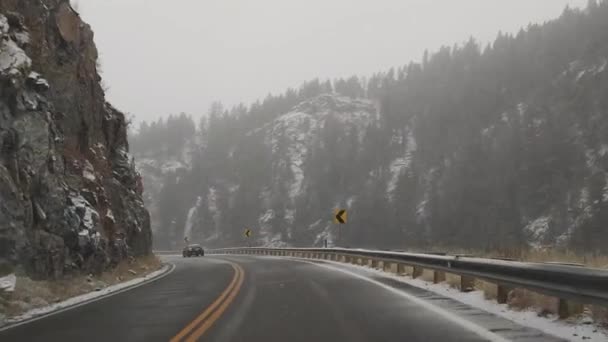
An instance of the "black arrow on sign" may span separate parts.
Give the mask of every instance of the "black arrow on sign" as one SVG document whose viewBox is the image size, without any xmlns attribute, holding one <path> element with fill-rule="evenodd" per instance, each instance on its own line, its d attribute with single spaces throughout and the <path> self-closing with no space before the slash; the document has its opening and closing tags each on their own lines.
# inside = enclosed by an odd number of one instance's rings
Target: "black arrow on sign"
<svg viewBox="0 0 608 342">
<path fill-rule="evenodd" d="M 346 213 L 346 211 L 344 210 L 339 210 L 335 216 L 335 219 L 341 224 L 345 224 L 346 222 L 344 216 Z"/>
</svg>

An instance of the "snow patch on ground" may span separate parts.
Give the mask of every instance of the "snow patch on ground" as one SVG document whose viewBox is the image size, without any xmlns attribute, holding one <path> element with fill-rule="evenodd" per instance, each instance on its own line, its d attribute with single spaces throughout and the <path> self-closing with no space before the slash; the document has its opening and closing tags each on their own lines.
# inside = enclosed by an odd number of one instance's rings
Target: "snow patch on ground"
<svg viewBox="0 0 608 342">
<path fill-rule="evenodd" d="M 144 172 L 148 169 L 155 170 L 159 170 L 161 174 L 165 175 L 171 173 L 175 172 L 182 169 L 188 169 L 189 167 L 187 163 L 182 162 L 178 160 L 167 160 L 163 161 L 151 158 L 141 157 L 137 159 L 137 167 L 139 172 L 143 171 Z"/>
<path fill-rule="evenodd" d="M 608 202 L 608 174 L 605 174 L 605 185 L 603 189 L 602 200 L 604 202 Z"/>
<path fill-rule="evenodd" d="M 549 216 L 542 216 L 534 220 L 529 223 L 524 227 L 524 231 L 528 236 L 528 240 L 530 244 L 534 247 L 539 247 L 542 243 L 543 238 L 545 237 L 549 230 L 549 226 L 551 219 Z"/>
<path fill-rule="evenodd" d="M 584 341 L 599 342 L 603 342 L 608 340 L 608 331 L 602 329 L 594 325 L 582 324 L 575 325 L 560 320 L 555 316 L 543 317 L 539 317 L 537 312 L 531 310 L 523 311 L 514 311 L 506 304 L 501 304 L 485 299 L 483 291 L 476 291 L 464 293 L 444 283 L 434 284 L 418 279 L 413 279 L 393 274 L 370 268 L 366 266 L 347 264 L 334 261 L 323 260 L 325 262 L 330 263 L 342 268 L 347 268 L 370 275 L 379 276 L 393 279 L 406 284 L 442 295 L 443 296 L 507 319 L 520 325 L 530 327 L 541 331 L 547 334 L 573 341 L 583 341 L 583 337 L 585 337 Z"/>
<path fill-rule="evenodd" d="M 269 209 L 258 218 L 259 232 L 259 237 L 258 239 L 263 247 L 273 248 L 288 247 L 289 245 L 283 241 L 283 233 L 272 233 L 272 228 L 271 223 L 276 215 L 275 210 Z M 290 226 L 293 222 L 295 212 L 292 210 L 286 210 L 285 219 Z"/>
<path fill-rule="evenodd" d="M 519 103 L 517 106 L 518 116 L 519 114 L 520 118 L 524 118 L 523 117 L 527 111 L 528 107 L 527 105 L 523 103 Z"/>
<path fill-rule="evenodd" d="M 138 278 L 119 284 L 109 286 L 99 291 L 87 293 L 79 296 L 73 297 L 64 301 L 39 308 L 31 310 L 19 316 L 5 320 L 9 324 L 16 323 L 54 312 L 60 310 L 87 302 L 110 294 L 142 283 L 162 275 L 167 272 L 172 267 L 166 264 L 164 267 L 143 277 Z"/>
<path fill-rule="evenodd" d="M 332 233 L 332 225 L 328 223 L 324 228 L 315 238 L 314 246 L 322 246 L 324 245 L 324 241 L 327 241 L 328 245 L 328 246 L 332 246 L 334 244 L 335 238 L 334 240 L 334 235 Z M 319 220 L 309 226 L 309 228 L 314 229 L 318 227 L 322 224 L 322 220 Z"/>
<path fill-rule="evenodd" d="M 608 153 L 608 144 L 601 144 L 600 149 L 599 147 L 598 155 L 602 157 L 606 156 Z"/>
<path fill-rule="evenodd" d="M 217 190 L 213 187 L 209 187 L 209 191 L 207 196 L 208 210 L 213 220 L 214 224 L 215 231 L 215 235 L 219 236 L 219 232 L 218 229 L 221 217 L 221 213 L 218 209 L 217 202 Z"/>
<path fill-rule="evenodd" d="M 387 193 L 389 194 L 389 198 L 392 198 L 391 194 L 395 191 L 399 178 L 404 170 L 407 166 L 408 162 L 405 158 L 397 158 L 389 165 L 390 177 L 387 186 Z"/>
<path fill-rule="evenodd" d="M 196 202 L 193 207 L 190 208 L 188 212 L 186 221 L 184 229 L 184 239 L 189 239 L 192 237 L 191 234 L 194 223 L 195 216 L 196 212 L 201 205 L 202 203 L 202 197 L 199 196 L 196 201 Z"/>
<path fill-rule="evenodd" d="M 387 192 L 389 195 L 389 199 L 392 199 L 392 194 L 396 188 L 399 178 L 403 173 L 411 168 L 412 159 L 417 148 L 417 144 L 414 136 L 412 131 L 409 129 L 406 138 L 406 142 L 404 156 L 396 159 L 391 163 L 389 167 L 390 173 L 390 177 L 387 186 Z"/>
<path fill-rule="evenodd" d="M 585 78 L 597 76 L 598 74 L 603 73 L 608 65 L 608 59 L 604 58 L 601 60 L 594 64 L 585 66 L 583 62 L 579 60 L 574 62 L 570 63 L 569 72 L 573 74 L 576 73 L 576 75 L 574 79 L 576 83 L 578 83 Z"/>
<path fill-rule="evenodd" d="M 492 136 L 493 132 L 493 131 L 495 127 L 493 124 L 492 126 L 482 129 L 481 134 L 483 137 L 487 138 Z"/>
<path fill-rule="evenodd" d="M 349 209 L 353 207 L 353 204 L 355 200 L 355 196 L 350 196 L 352 197 L 349 197 L 346 201 L 347 208 Z"/>
<path fill-rule="evenodd" d="M 606 69 L 608 65 L 608 59 L 604 59 L 602 65 L 598 68 L 596 73 L 598 74 L 604 72 Z"/>
<path fill-rule="evenodd" d="M 586 163 L 587 167 L 591 169 L 592 169 L 595 167 L 596 157 L 593 149 L 588 149 L 585 151 Z"/>
<path fill-rule="evenodd" d="M 2 277 L 0 277 L 0 292 L 13 292 L 15 289 L 17 279 L 15 274 L 9 274 L 9 275 Z"/>
<path fill-rule="evenodd" d="M 284 216 L 285 220 L 290 227 L 292 226 L 295 220 L 295 216 L 296 212 L 294 209 L 286 209 L 285 212 Z"/>
<path fill-rule="evenodd" d="M 277 248 L 288 247 L 288 244 L 283 241 L 282 240 L 282 236 L 281 234 L 277 234 L 275 235 L 270 237 L 268 236 L 262 239 L 262 243 L 263 247 L 273 248 Z"/>
</svg>

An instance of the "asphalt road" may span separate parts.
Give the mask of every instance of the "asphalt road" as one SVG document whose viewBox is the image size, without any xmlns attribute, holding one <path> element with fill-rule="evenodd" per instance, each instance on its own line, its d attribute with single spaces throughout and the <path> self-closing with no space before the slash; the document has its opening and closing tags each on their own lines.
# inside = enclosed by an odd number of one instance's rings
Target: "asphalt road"
<svg viewBox="0 0 608 342">
<path fill-rule="evenodd" d="M 249 341 L 253 342 L 318 341 L 558 341 L 554 338 L 459 303 L 387 278 L 366 276 L 340 271 L 340 266 L 276 258 L 244 256 L 185 258 L 177 257 L 163 257 L 177 266 L 172 273 L 162 279 L 114 296 L 1 332 L 0 341 L 59 341 L 63 342 L 122 341 Z"/>
</svg>

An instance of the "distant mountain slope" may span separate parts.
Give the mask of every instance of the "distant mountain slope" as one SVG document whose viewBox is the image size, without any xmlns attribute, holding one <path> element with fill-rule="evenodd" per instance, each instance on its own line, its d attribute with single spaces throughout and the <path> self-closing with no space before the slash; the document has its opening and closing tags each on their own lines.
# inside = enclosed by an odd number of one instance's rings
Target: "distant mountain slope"
<svg viewBox="0 0 608 342">
<path fill-rule="evenodd" d="M 216 106 L 196 131 L 201 142 L 186 172 L 164 184 L 158 200 L 175 209 L 166 210 L 160 219 L 175 221 L 163 243 L 176 244 L 183 238 L 184 226 L 190 226 L 191 238 L 212 245 L 270 244 L 319 245 L 325 240 L 343 245 L 384 248 L 443 246 L 478 249 L 510 250 L 556 246 L 600 253 L 608 241 L 608 23 L 608 1 L 592 2 L 585 11 L 566 9 L 560 18 L 542 25 L 531 25 L 514 36 L 500 34 L 492 45 L 482 48 L 472 40 L 461 46 L 443 48 L 433 54 L 425 54 L 421 62 L 379 73 L 364 81 L 357 78 L 327 82 L 313 81 L 279 96 L 271 96 L 248 107 L 238 106 L 228 111 Z M 349 208 L 349 224 L 339 229 L 330 222 L 334 207 Z M 241 234 L 246 227 L 254 230 L 254 239 L 246 240 Z"/>
</svg>

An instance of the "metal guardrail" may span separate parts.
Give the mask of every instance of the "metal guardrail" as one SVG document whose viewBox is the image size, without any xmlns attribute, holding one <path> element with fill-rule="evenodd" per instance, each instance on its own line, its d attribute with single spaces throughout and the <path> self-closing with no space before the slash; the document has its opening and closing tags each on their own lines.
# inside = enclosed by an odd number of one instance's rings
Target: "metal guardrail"
<svg viewBox="0 0 608 342">
<path fill-rule="evenodd" d="M 488 259 L 465 256 L 456 256 L 398 252 L 335 248 L 227 248 L 207 251 L 211 254 L 245 254 L 291 256 L 333 260 L 368 265 L 400 273 L 404 266 L 413 267 L 412 277 L 421 276 L 423 268 L 435 271 L 435 282 L 445 281 L 445 272 L 461 276 L 461 290 L 465 291 L 473 288 L 475 279 L 480 279 L 498 285 L 498 302 L 506 303 L 510 289 L 521 288 L 559 298 L 559 315 L 564 318 L 576 307 L 581 307 L 585 304 L 608 306 L 608 270 L 553 263 L 536 263 L 494 259 Z"/>
</svg>

